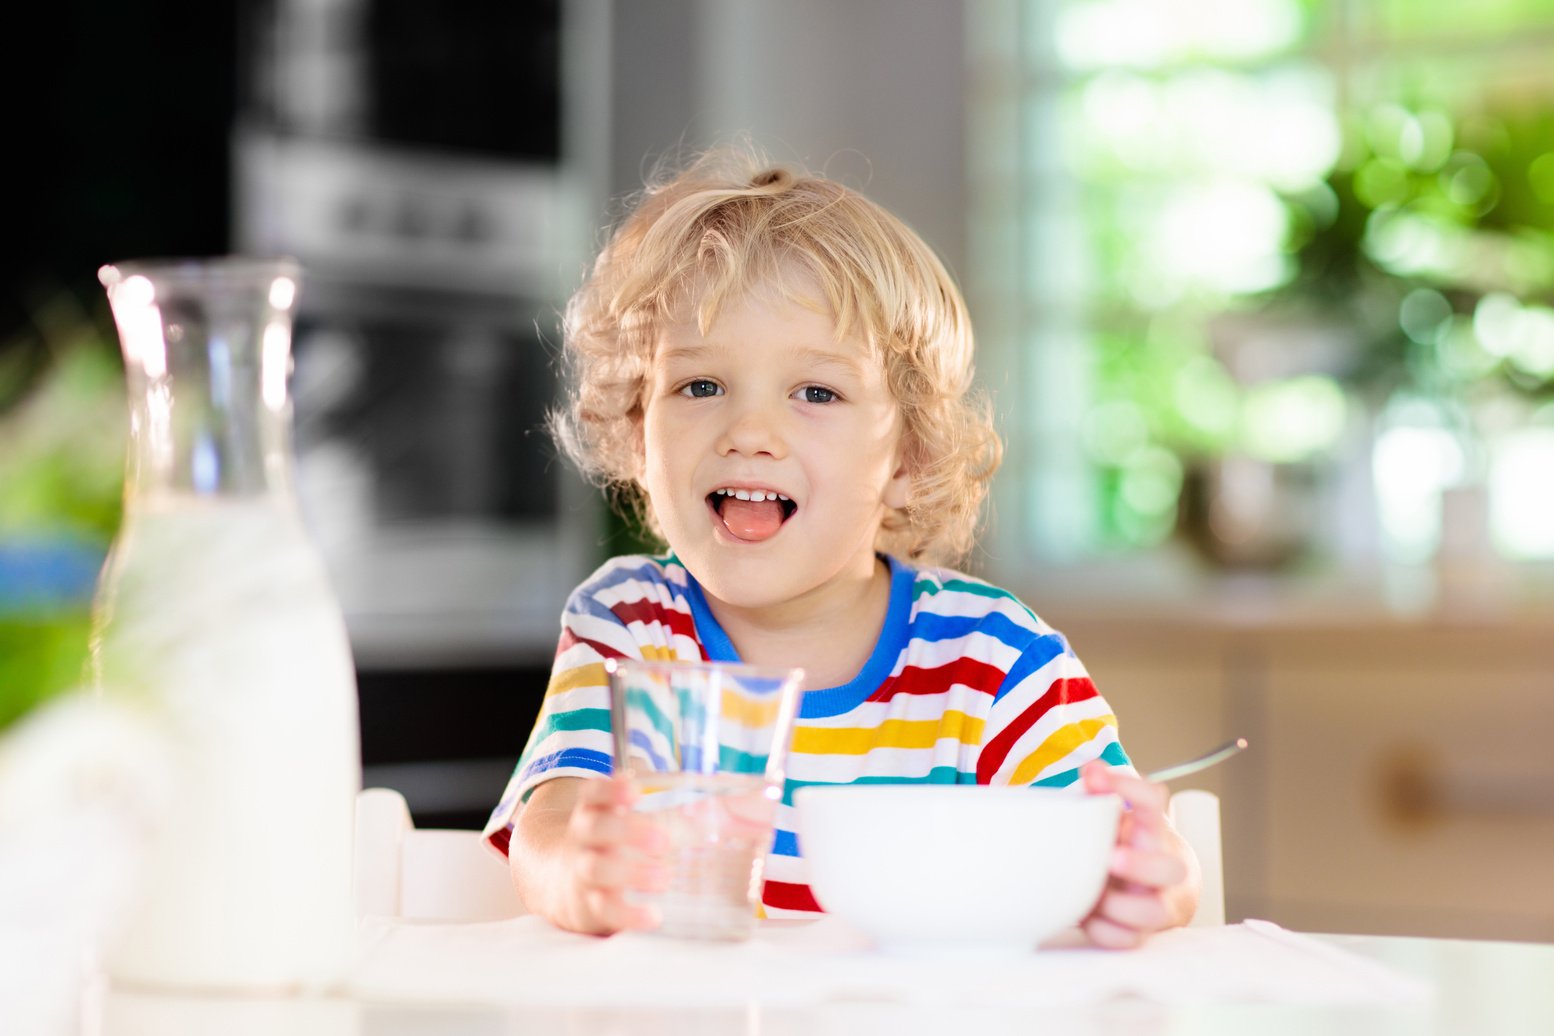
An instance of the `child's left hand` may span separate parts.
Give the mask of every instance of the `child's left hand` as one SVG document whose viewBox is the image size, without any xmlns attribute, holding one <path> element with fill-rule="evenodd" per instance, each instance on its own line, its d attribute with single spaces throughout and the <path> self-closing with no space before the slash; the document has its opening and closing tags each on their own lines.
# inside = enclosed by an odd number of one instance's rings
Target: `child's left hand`
<svg viewBox="0 0 1554 1036">
<path fill-rule="evenodd" d="M 1165 812 L 1169 794 L 1164 785 L 1153 783 L 1095 760 L 1080 769 L 1085 790 L 1092 794 L 1118 794 L 1126 804 L 1110 866 L 1110 877 L 1099 901 L 1081 926 L 1097 946 L 1129 949 L 1140 945 L 1154 932 L 1187 924 L 1196 910 L 1201 878 L 1197 859 L 1191 849 L 1170 825 Z"/>
</svg>

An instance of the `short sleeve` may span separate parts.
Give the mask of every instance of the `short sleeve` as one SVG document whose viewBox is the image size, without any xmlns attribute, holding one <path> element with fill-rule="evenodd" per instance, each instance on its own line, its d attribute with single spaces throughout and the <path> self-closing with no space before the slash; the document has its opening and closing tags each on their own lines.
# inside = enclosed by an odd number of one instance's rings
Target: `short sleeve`
<svg viewBox="0 0 1554 1036">
<path fill-rule="evenodd" d="M 486 843 L 505 855 L 515 819 L 533 789 L 545 781 L 561 777 L 597 778 L 612 773 L 613 755 L 608 684 L 604 663 L 607 658 L 652 658 L 701 657 L 684 593 L 665 576 L 663 563 L 654 558 L 632 557 L 614 559 L 571 594 L 563 611 L 560 635 L 551 674 L 536 722 L 506 788 L 482 832 Z"/>
<path fill-rule="evenodd" d="M 1109 704 L 1098 692 L 1084 666 L 1061 634 L 1032 616 L 1034 624 L 1013 665 L 1007 671 L 990 708 L 977 761 L 977 783 L 1023 786 L 1063 787 L 1075 783 L 1081 766 L 1095 759 L 1132 770 L 1131 763 L 1119 739 L 1117 719 Z"/>
</svg>

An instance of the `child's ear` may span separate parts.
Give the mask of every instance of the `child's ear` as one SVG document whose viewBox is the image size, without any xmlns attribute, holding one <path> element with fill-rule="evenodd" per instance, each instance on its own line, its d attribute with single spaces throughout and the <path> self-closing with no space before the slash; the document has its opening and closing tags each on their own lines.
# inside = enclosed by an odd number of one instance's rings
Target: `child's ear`
<svg viewBox="0 0 1554 1036">
<path fill-rule="evenodd" d="M 639 408 L 630 415 L 632 429 L 630 439 L 630 448 L 632 464 L 632 479 L 640 486 L 644 471 L 646 454 L 643 417 Z"/>
<path fill-rule="evenodd" d="M 887 507 L 897 510 L 904 510 L 911 497 L 911 489 L 916 475 L 915 451 L 910 444 L 904 442 L 898 447 L 897 466 L 882 494 L 882 501 Z"/>
</svg>

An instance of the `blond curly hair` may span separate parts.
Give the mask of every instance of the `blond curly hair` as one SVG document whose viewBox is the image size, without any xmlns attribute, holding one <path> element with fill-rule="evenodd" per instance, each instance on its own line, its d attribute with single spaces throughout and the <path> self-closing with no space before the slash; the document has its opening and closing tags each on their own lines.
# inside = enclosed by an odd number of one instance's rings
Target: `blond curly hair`
<svg viewBox="0 0 1554 1036">
<path fill-rule="evenodd" d="M 613 233 L 565 311 L 563 349 L 570 381 L 569 404 L 551 413 L 552 432 L 579 469 L 658 534 L 649 502 L 638 481 L 643 392 L 663 324 L 693 311 L 705 333 L 724 304 L 757 286 L 774 287 L 796 301 L 827 304 L 841 337 L 859 329 L 885 368 L 887 384 L 900 408 L 910 485 L 906 507 L 886 515 L 876 540 L 877 549 L 927 563 L 955 564 L 971 550 L 988 486 L 1003 452 L 986 400 L 973 389 L 973 337 L 965 301 L 941 261 L 916 233 L 878 205 L 835 181 L 767 163 L 751 149 L 721 149 L 703 154 L 680 171 L 650 183 Z M 823 301 L 799 298 L 794 270 L 821 288 Z"/>
</svg>

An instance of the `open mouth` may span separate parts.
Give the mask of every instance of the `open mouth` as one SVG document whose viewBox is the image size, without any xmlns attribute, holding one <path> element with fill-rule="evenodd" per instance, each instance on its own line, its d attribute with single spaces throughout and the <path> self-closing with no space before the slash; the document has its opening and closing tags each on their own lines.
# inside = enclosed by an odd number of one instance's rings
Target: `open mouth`
<svg viewBox="0 0 1554 1036">
<path fill-rule="evenodd" d="M 707 495 L 707 502 L 729 533 L 737 539 L 748 542 L 759 542 L 771 538 L 797 510 L 797 505 L 788 497 L 775 491 L 740 487 L 723 487 Z"/>
</svg>

